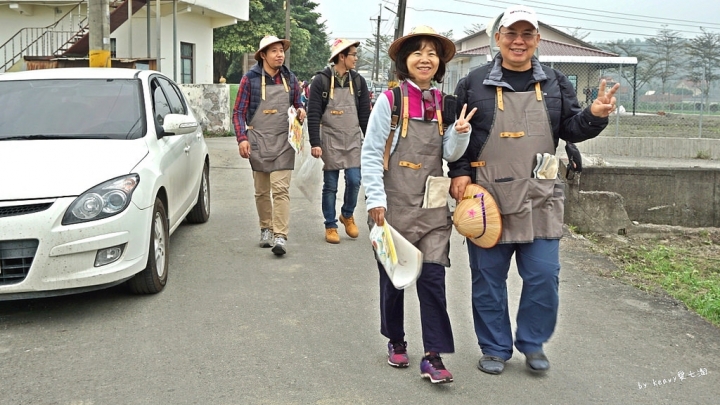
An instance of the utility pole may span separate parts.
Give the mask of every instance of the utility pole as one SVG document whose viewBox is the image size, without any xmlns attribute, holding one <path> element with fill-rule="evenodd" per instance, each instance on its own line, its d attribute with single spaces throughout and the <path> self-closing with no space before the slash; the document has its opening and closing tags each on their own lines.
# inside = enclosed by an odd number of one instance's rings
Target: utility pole
<svg viewBox="0 0 720 405">
<path fill-rule="evenodd" d="M 397 15 L 398 21 L 395 34 L 395 40 L 403 36 L 406 10 L 406 6 L 407 0 L 400 0 L 398 6 L 398 10 Z"/>
<path fill-rule="evenodd" d="M 382 4 L 379 4 L 380 8 L 380 12 L 377 19 L 371 18 L 371 21 L 377 20 L 377 27 L 375 52 L 375 56 L 373 68 L 373 73 L 374 81 L 378 82 L 379 66 L 379 61 L 380 39 L 380 27 L 381 21 L 388 21 L 381 19 L 382 13 Z"/>
<path fill-rule="evenodd" d="M 285 0 L 284 6 L 285 10 L 285 39 L 290 40 L 290 10 L 291 6 L 290 4 L 290 0 Z M 290 53 L 289 49 L 285 51 L 285 64 L 288 69 L 290 69 Z"/>
<path fill-rule="evenodd" d="M 396 40 L 403 36 L 404 29 L 405 13 L 407 0 L 399 0 L 398 6 L 398 10 L 396 14 L 396 19 L 394 39 Z M 392 61 L 391 66 L 391 75 L 394 75 L 396 68 L 395 61 Z M 395 77 L 389 79 L 389 81 L 395 83 Z"/>
<path fill-rule="evenodd" d="M 88 4 L 89 22 L 89 67 L 111 67 L 110 34 L 110 23 L 109 0 L 89 0 Z"/>
</svg>

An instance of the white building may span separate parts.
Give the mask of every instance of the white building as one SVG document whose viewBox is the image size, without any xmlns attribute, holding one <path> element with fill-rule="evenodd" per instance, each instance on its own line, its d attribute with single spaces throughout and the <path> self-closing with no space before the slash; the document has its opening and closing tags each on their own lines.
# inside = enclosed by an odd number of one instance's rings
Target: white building
<svg viewBox="0 0 720 405">
<path fill-rule="evenodd" d="M 213 83 L 213 29 L 234 24 L 239 20 L 248 20 L 249 0 L 110 0 L 110 31 L 109 37 L 112 62 L 112 66 L 148 68 L 159 70 L 180 83 Z M 85 66 L 89 64 L 88 2 L 94 0 L 0 0 L 0 73 L 7 71 L 68 66 Z"/>
</svg>

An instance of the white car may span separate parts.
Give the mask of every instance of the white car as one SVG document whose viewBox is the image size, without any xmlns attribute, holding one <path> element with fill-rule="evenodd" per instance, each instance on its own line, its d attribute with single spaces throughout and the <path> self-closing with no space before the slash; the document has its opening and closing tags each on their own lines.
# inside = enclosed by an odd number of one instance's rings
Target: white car
<svg viewBox="0 0 720 405">
<path fill-rule="evenodd" d="M 0 300 L 67 294 L 107 287 L 125 282 L 136 293 L 157 293 L 163 289 L 168 279 L 168 255 L 169 237 L 182 222 L 205 223 L 210 216 L 209 153 L 198 121 L 179 87 L 160 72 L 109 68 L 63 68 L 0 74 Z"/>
</svg>

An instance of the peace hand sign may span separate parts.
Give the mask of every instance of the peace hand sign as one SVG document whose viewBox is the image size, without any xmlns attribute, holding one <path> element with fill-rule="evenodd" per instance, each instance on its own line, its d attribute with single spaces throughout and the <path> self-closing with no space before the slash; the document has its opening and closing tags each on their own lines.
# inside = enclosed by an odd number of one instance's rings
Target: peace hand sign
<svg viewBox="0 0 720 405">
<path fill-rule="evenodd" d="M 616 104 L 616 99 L 614 95 L 620 86 L 617 82 L 610 90 L 606 91 L 606 80 L 603 79 L 600 84 L 598 92 L 598 96 L 593 102 L 590 107 L 590 110 L 593 116 L 604 118 L 608 117 L 615 110 Z"/>
<path fill-rule="evenodd" d="M 459 117 L 455 124 L 455 128 L 456 132 L 461 133 L 466 133 L 470 131 L 470 126 L 469 122 L 478 108 L 473 108 L 466 117 L 466 112 L 467 104 L 464 104 Z"/>
</svg>

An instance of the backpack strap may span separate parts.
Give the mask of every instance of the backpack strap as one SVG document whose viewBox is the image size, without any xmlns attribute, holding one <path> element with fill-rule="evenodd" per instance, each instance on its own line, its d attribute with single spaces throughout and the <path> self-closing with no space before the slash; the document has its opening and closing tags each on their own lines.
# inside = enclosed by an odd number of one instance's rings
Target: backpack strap
<svg viewBox="0 0 720 405">
<path fill-rule="evenodd" d="M 322 108 L 321 115 L 324 114 L 326 108 L 328 103 L 328 97 L 332 98 L 333 89 L 334 85 L 334 78 L 329 78 L 323 74 L 319 73 L 322 79 L 323 88 L 328 90 L 322 93 Z M 354 88 L 353 89 L 356 104 L 356 108 L 359 109 L 359 101 L 361 90 L 361 83 L 360 74 L 356 73 L 356 74 L 353 78 L 350 70 L 347 74 L 351 75 Z"/>
<path fill-rule="evenodd" d="M 401 97 L 402 97 L 401 91 L 399 86 L 392 88 L 391 92 L 386 92 L 386 95 L 391 98 L 390 103 L 392 107 L 391 114 L 391 124 L 389 133 L 386 142 L 383 160 L 383 166 L 385 171 L 389 170 L 389 162 L 390 154 L 395 133 L 399 119 Z"/>
</svg>

